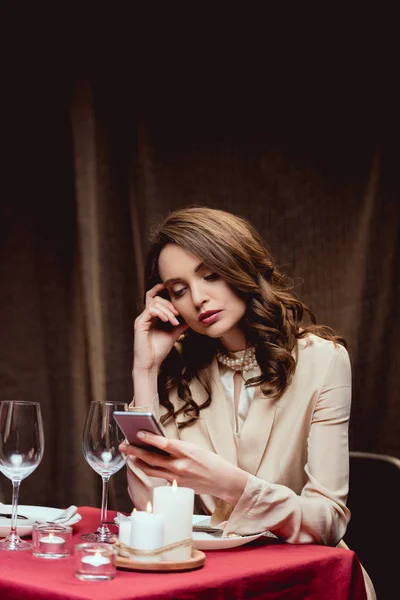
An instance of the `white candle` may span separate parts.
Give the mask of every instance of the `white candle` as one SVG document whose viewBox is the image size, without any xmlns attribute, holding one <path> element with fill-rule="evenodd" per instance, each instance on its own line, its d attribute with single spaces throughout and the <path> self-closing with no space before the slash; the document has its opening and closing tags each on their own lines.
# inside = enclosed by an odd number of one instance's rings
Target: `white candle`
<svg viewBox="0 0 400 600">
<path fill-rule="evenodd" d="M 39 538 L 39 552 L 43 553 L 47 553 L 58 554 L 65 552 L 64 546 L 65 548 L 65 541 L 62 537 L 54 535 L 53 533 L 49 533 L 49 535 Z"/>
<path fill-rule="evenodd" d="M 167 545 L 187 539 L 192 540 L 192 522 L 194 506 L 194 490 L 190 488 L 177 487 L 175 480 L 173 486 L 163 486 L 154 488 L 153 492 L 154 514 L 164 515 L 164 538 L 163 545 Z M 165 560 L 182 561 L 190 559 L 192 548 L 190 543 L 189 545 L 169 551 L 164 553 L 163 558 Z"/>
<path fill-rule="evenodd" d="M 94 555 L 90 555 L 82 557 L 81 562 L 94 567 L 98 567 L 110 564 L 111 562 L 109 558 L 100 555 L 100 553 L 95 553 Z"/>
<path fill-rule="evenodd" d="M 139 550 L 153 550 L 162 547 L 164 534 L 164 517 L 161 515 L 156 515 L 151 512 L 151 503 L 149 502 L 147 506 L 147 511 L 133 511 L 131 515 L 131 535 L 130 544 L 131 548 Z M 152 562 L 158 562 L 162 560 L 161 555 L 150 555 L 146 556 L 132 555 L 133 560 Z"/>
<path fill-rule="evenodd" d="M 119 541 L 129 546 L 130 546 L 131 540 L 131 521 L 130 519 L 128 520 L 120 521 L 119 524 Z"/>
</svg>

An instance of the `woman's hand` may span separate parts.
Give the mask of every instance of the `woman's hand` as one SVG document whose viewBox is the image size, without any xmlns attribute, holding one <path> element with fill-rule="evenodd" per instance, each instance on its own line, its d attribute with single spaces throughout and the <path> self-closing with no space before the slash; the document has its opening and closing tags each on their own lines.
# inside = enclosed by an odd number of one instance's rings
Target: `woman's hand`
<svg viewBox="0 0 400 600">
<path fill-rule="evenodd" d="M 138 436 L 145 442 L 169 453 L 169 457 L 131 445 L 124 444 L 120 446 L 121 451 L 136 458 L 135 463 L 147 476 L 163 478 L 172 483 L 175 478 L 178 486 L 192 488 L 198 494 L 210 494 L 222 499 L 234 507 L 244 491 L 247 482 L 248 474 L 237 466 L 233 465 L 221 457 L 192 443 L 179 440 L 172 440 L 146 432 L 139 432 Z"/>
<path fill-rule="evenodd" d="M 155 286 L 146 293 L 146 306 L 144 311 L 139 315 L 135 321 L 134 364 L 134 372 L 142 373 L 158 370 L 162 362 L 169 353 L 179 337 L 187 328 L 187 324 L 180 324 L 177 318 L 179 313 L 170 301 L 158 295 L 161 291 L 166 289 L 164 284 L 160 283 Z M 165 331 L 157 328 L 156 324 L 158 318 L 165 323 L 170 323 L 172 327 L 170 331 Z"/>
</svg>

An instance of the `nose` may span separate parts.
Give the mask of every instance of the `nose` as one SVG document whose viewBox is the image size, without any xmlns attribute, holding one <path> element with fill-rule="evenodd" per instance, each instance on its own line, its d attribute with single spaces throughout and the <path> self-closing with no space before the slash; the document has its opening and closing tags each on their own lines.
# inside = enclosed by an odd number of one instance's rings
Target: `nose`
<svg viewBox="0 0 400 600">
<path fill-rule="evenodd" d="M 192 293 L 192 300 L 194 304 L 197 308 L 201 308 L 204 304 L 208 302 L 209 299 L 207 291 L 204 286 L 201 282 L 197 282 L 196 284 L 192 286 L 191 295 Z"/>
</svg>

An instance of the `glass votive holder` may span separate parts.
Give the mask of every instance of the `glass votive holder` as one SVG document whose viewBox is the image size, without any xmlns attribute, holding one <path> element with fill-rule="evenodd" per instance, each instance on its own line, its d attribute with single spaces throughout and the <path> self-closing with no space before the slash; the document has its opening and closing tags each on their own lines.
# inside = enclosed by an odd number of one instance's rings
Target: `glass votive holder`
<svg viewBox="0 0 400 600">
<path fill-rule="evenodd" d="M 76 577 L 82 580 L 94 581 L 107 580 L 113 579 L 116 574 L 116 551 L 112 545 L 105 543 L 96 543 L 83 543 L 75 546 L 76 567 L 75 572 Z"/>
<path fill-rule="evenodd" d="M 57 558 L 64 558 L 69 556 L 71 551 L 72 531 L 72 527 L 50 523 L 40 524 L 36 523 L 33 527 L 32 535 L 33 547 L 32 551 L 34 556 L 42 558 L 56 559 Z"/>
</svg>

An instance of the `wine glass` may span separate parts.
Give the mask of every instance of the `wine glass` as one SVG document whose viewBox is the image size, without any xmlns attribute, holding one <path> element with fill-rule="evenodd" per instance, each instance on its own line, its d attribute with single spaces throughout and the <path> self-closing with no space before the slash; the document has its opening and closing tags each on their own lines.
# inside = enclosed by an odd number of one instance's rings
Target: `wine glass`
<svg viewBox="0 0 400 600">
<path fill-rule="evenodd" d="M 81 538 L 89 541 L 108 542 L 112 543 L 115 538 L 114 534 L 110 531 L 107 525 L 107 514 L 108 484 L 110 477 L 125 465 L 127 457 L 119 451 L 119 444 L 123 442 L 125 438 L 113 416 L 113 411 L 128 411 L 128 404 L 115 402 L 105 402 L 91 401 L 84 428 L 82 444 L 84 457 L 88 463 L 102 478 L 101 523 L 96 532 L 81 535 Z"/>
<path fill-rule="evenodd" d="M 24 401 L 0 401 L 0 471 L 11 480 L 13 488 L 11 526 L 9 535 L 0 542 L 0 550 L 28 550 L 32 549 L 32 543 L 22 540 L 16 532 L 19 489 L 21 481 L 30 475 L 41 462 L 44 448 L 44 439 L 42 417 L 39 403 Z"/>
</svg>

